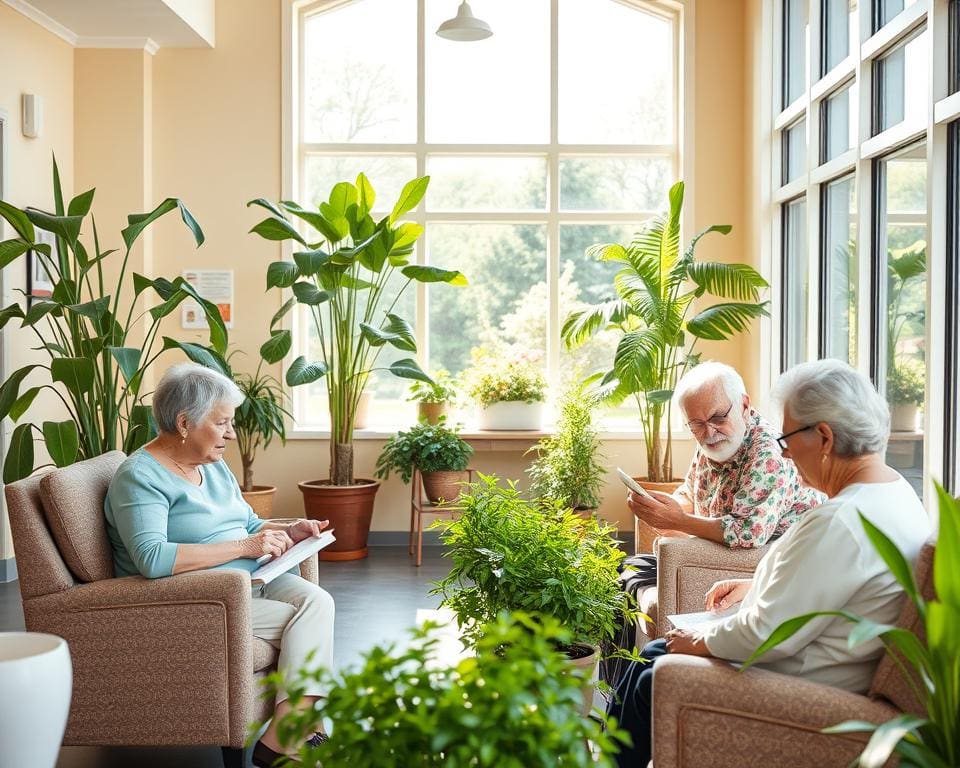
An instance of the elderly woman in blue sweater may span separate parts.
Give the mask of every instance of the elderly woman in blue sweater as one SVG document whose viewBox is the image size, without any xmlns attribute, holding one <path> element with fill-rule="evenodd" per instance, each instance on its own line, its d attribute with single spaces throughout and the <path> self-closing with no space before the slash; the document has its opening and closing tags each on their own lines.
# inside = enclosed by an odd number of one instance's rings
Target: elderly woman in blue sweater
<svg viewBox="0 0 960 768">
<path fill-rule="evenodd" d="M 252 573 L 262 555 L 278 556 L 295 542 L 319 534 L 328 522 L 302 519 L 292 523 L 260 520 L 241 496 L 239 485 L 223 460 L 227 442 L 234 439 L 233 414 L 244 397 L 231 379 L 200 365 L 185 363 L 168 368 L 155 390 L 152 407 L 159 435 L 125 460 L 112 480 L 105 502 L 105 512 L 117 576 L 141 575 L 151 579 L 207 568 L 238 568 Z M 306 666 L 331 668 L 333 655 L 334 601 L 327 591 L 289 572 L 266 584 L 252 587 L 252 634 L 279 648 L 279 670 L 294 670 Z M 267 766 L 282 756 L 274 724 L 275 718 L 254 749 L 254 764 Z M 326 692 L 311 689 L 308 704 L 315 704 Z M 278 700 L 275 714 L 282 714 L 288 703 Z"/>
</svg>

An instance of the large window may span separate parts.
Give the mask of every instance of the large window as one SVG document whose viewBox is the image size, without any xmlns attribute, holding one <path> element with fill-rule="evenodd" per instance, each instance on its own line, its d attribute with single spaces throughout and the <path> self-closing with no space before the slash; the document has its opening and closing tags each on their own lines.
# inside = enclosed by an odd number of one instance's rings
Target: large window
<svg viewBox="0 0 960 768">
<path fill-rule="evenodd" d="M 822 239 L 820 268 L 821 330 L 820 357 L 837 358 L 856 365 L 857 323 L 857 285 L 855 176 L 850 175 L 828 183 L 823 188 L 821 229 Z"/>
<path fill-rule="evenodd" d="M 877 60 L 874 65 L 875 103 L 873 133 L 877 134 L 909 119 L 922 121 L 929 101 L 927 82 L 927 73 L 929 64 L 928 37 L 925 32 L 921 32 Z"/>
<path fill-rule="evenodd" d="M 571 354 L 560 348 L 559 329 L 564 316 L 579 305 L 612 295 L 612 265 L 585 259 L 584 249 L 597 242 L 626 241 L 642 221 L 664 206 L 669 185 L 681 176 L 678 69 L 680 20 L 673 3 L 609 0 L 527 0 L 521 3 L 491 3 L 475 9 L 494 28 L 494 37 L 475 43 L 451 42 L 432 33 L 455 9 L 455 4 L 409 0 L 326 1 L 303 5 L 298 16 L 301 81 L 295 91 L 301 115 L 294 155 L 296 180 L 292 192 L 311 205 L 336 182 L 364 171 L 378 190 L 377 202 L 389 205 L 405 180 L 426 172 L 432 179 L 424 202 L 412 215 L 427 229 L 415 252 L 417 262 L 461 270 L 469 280 L 468 288 L 419 285 L 405 295 L 401 315 L 415 319 L 420 359 L 427 368 L 458 374 L 479 355 L 522 356 L 544 369 L 556 392 L 565 377 L 610 361 L 614 347 L 595 344 Z M 375 373 L 371 380 L 373 420 L 378 427 L 403 423 L 406 381 Z M 297 424 L 310 430 L 323 428 L 327 419 L 323 382 L 294 391 Z M 308 352 L 312 331 L 304 324 L 295 329 L 297 352 Z M 610 72 L 642 72 L 628 87 Z"/>
<path fill-rule="evenodd" d="M 960 474 L 960 448 L 956 445 L 960 435 L 960 353 L 960 308 L 957 303 L 957 298 L 960 294 L 960 118 L 951 123 L 948 128 L 947 165 L 947 196 L 946 281 L 945 291 L 946 325 L 945 342 L 946 372 L 945 391 L 944 472 L 943 482 L 948 489 L 956 495 Z"/>
<path fill-rule="evenodd" d="M 785 108 L 792 103 L 804 92 L 806 85 L 806 38 L 808 5 L 807 0 L 782 0 L 782 30 L 781 39 L 782 53 L 782 71 L 781 106 Z"/>
<path fill-rule="evenodd" d="M 855 47 L 857 38 L 854 12 L 857 7 L 857 0 L 821 0 L 821 60 L 820 75 L 825 75 L 844 60 Z"/>
<path fill-rule="evenodd" d="M 782 265 L 783 283 L 781 291 L 784 321 L 783 330 L 781 368 L 785 370 L 806 359 L 809 289 L 809 273 L 807 255 L 807 240 L 806 201 L 802 198 L 785 204 L 782 209 L 782 237 L 783 259 Z"/>
</svg>

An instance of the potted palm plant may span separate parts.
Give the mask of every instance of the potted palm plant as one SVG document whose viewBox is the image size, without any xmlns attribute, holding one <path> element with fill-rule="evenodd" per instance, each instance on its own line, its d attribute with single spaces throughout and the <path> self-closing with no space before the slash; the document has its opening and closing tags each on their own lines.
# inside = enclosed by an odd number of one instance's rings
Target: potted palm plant
<svg viewBox="0 0 960 768">
<path fill-rule="evenodd" d="M 560 332 L 568 349 L 577 347 L 605 329 L 622 334 L 611 367 L 594 375 L 604 398 L 615 403 L 634 397 L 639 410 L 647 457 L 647 479 L 655 489 L 660 482 L 668 484 L 663 490 L 674 490 L 671 421 L 671 402 L 677 379 L 700 359 L 695 349 L 699 340 L 722 341 L 748 329 L 752 320 L 767 313 L 768 302 L 759 302 L 760 291 L 768 286 L 763 277 L 747 264 L 698 261 L 694 251 L 701 238 L 710 232 L 729 233 L 730 225 L 713 225 L 698 233 L 681 253 L 680 246 L 680 225 L 684 193 L 684 182 L 676 182 L 669 191 L 669 211 L 647 221 L 628 245 L 598 243 L 586 251 L 591 257 L 623 265 L 614 279 L 614 298 L 569 314 Z M 731 300 L 707 306 L 692 314 L 695 301 L 707 294 Z"/>
<path fill-rule="evenodd" d="M 424 491 L 432 504 L 456 500 L 460 494 L 461 486 L 468 478 L 466 470 L 474 449 L 459 436 L 456 429 L 445 426 L 445 417 L 441 416 L 436 426 L 423 421 L 406 432 L 401 431 L 387 441 L 377 461 L 375 476 L 380 479 L 387 479 L 392 471 L 397 471 L 405 485 L 410 482 L 415 469 L 421 473 Z"/>
<path fill-rule="evenodd" d="M 227 348 L 227 332 L 217 307 L 200 296 L 181 276 L 171 280 L 128 273 L 130 254 L 141 234 L 156 220 L 176 209 L 199 247 L 205 239 L 202 230 L 181 200 L 169 197 L 148 213 L 130 214 L 121 235 L 124 246 L 116 270 L 107 269 L 109 257 L 118 251 L 103 249 L 95 222 L 86 223 L 95 196 L 93 188 L 64 203 L 57 162 L 53 160 L 54 213 L 28 207 L 21 209 L 0 200 L 0 215 L 11 225 L 17 237 L 0 243 L 0 269 L 22 257 L 36 260 L 36 265 L 54 286 L 49 296 L 25 294 L 22 303 L 13 303 L 0 311 L 0 329 L 14 318 L 31 331 L 46 362 L 27 365 L 11 373 L 0 387 L 0 419 L 9 416 L 16 423 L 28 413 L 40 391 L 49 390 L 62 402 L 69 419 L 21 423 L 12 432 L 6 450 L 2 481 L 10 483 L 29 475 L 35 470 L 34 438 L 40 436 L 54 465 L 60 467 L 118 449 L 131 453 L 157 435 L 144 383 L 149 368 L 163 350 L 178 349 L 195 358 L 218 359 Z M 209 325 L 209 346 L 181 342 L 159 335 L 162 322 L 188 297 L 199 303 Z M 149 291 L 155 292 L 161 301 L 144 312 L 137 308 Z M 42 241 L 40 230 L 53 234 L 55 245 Z M 112 286 L 106 285 L 110 275 L 117 275 Z"/>
<path fill-rule="evenodd" d="M 389 346 L 414 355 L 417 349 L 413 325 L 392 311 L 402 293 L 413 282 L 467 284 L 461 272 L 408 263 L 416 242 L 424 230 L 421 225 L 400 220 L 418 205 L 426 192 L 429 176 L 408 181 L 388 216 L 374 222 L 375 190 L 362 172 L 354 182 L 335 183 L 327 199 L 311 210 L 286 200 L 276 205 L 262 198 L 247 203 L 265 208 L 271 214 L 250 230 L 269 241 L 291 241 L 296 249 L 292 261 L 278 261 L 268 265 L 266 286 L 293 293 L 273 318 L 270 338 L 261 348 L 261 354 L 270 364 L 284 360 L 292 346 L 291 331 L 277 327 L 286 313 L 296 306 L 303 308 L 316 333 L 320 359 L 311 362 L 301 355 L 288 365 L 285 377 L 288 386 L 301 386 L 325 378 L 331 423 L 329 478 L 299 483 L 308 517 L 330 520 L 339 540 L 320 554 L 323 559 L 357 559 L 367 556 L 366 544 L 378 480 L 355 477 L 353 440 L 358 404 L 372 372 L 383 369 L 400 378 L 431 381 L 413 357 L 402 358 L 382 368 L 377 365 L 380 354 Z M 303 224 L 304 233 L 290 218 Z"/>
<path fill-rule="evenodd" d="M 599 506 L 604 468 L 598 461 L 600 444 L 598 434 L 592 423 L 592 414 L 595 403 L 582 385 L 565 393 L 559 404 L 559 415 L 554 433 L 542 439 L 529 450 L 538 454 L 527 470 L 532 482 L 530 490 L 538 496 L 559 500 L 566 506 L 580 513 L 589 514 Z"/>
<path fill-rule="evenodd" d="M 455 402 L 457 397 L 457 390 L 453 379 L 445 369 L 441 369 L 431 375 L 432 382 L 418 381 L 413 381 L 410 386 L 410 395 L 408 399 L 418 403 L 418 420 L 424 420 L 430 424 L 437 424 L 441 418 L 446 414 L 448 406 Z"/>
</svg>

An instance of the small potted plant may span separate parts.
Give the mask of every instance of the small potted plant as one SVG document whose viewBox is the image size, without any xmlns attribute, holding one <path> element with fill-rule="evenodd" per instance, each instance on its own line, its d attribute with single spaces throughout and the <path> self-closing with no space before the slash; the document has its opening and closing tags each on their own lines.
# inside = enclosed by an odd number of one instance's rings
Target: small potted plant
<svg viewBox="0 0 960 768">
<path fill-rule="evenodd" d="M 474 449 L 459 436 L 456 429 L 445 426 L 445 417 L 441 416 L 436 426 L 422 421 L 406 432 L 401 431 L 387 441 L 377 461 L 375 477 L 386 480 L 392 471 L 397 471 L 405 485 L 410 482 L 415 469 L 419 470 L 423 479 L 424 491 L 431 503 L 456 500 L 460 494 L 461 486 L 468 478 L 466 470 Z"/>
<path fill-rule="evenodd" d="M 527 470 L 532 482 L 532 492 L 539 496 L 557 500 L 575 511 L 588 514 L 599 506 L 605 468 L 598 462 L 600 441 L 592 422 L 592 413 L 595 403 L 582 387 L 576 387 L 565 394 L 560 403 L 560 412 L 555 433 L 542 439 L 530 451 L 536 452 L 537 457 Z"/>
<path fill-rule="evenodd" d="M 478 425 L 481 430 L 540 430 L 542 425 L 542 407 L 546 399 L 547 385 L 542 373 L 529 362 L 518 360 L 510 361 L 504 364 L 494 360 L 478 358 L 466 376 L 470 383 L 469 394 L 480 406 Z"/>
<path fill-rule="evenodd" d="M 453 379 L 446 370 L 441 369 L 431 375 L 432 382 L 416 380 L 410 385 L 410 401 L 418 402 L 418 419 L 431 424 L 437 424 L 442 416 L 446 414 L 447 407 L 456 401 L 457 391 Z"/>
<path fill-rule="evenodd" d="M 921 366 L 913 361 L 901 359 L 888 373 L 886 385 L 887 398 L 891 406 L 891 431 L 916 431 L 918 410 L 925 397 L 925 383 L 924 372 Z"/>
<path fill-rule="evenodd" d="M 519 612 L 501 615 L 486 628 L 471 657 L 445 656 L 441 634 L 433 623 L 411 630 L 408 642 L 376 647 L 364 653 L 359 664 L 340 672 L 299 670 L 285 678 L 277 672 L 267 679 L 267 697 L 283 692 L 292 706 L 279 716 L 278 734 L 287 747 L 299 747 L 296 765 L 336 768 L 374 763 L 379 768 L 407 768 L 411 766 L 441 766 L 445 768 L 493 768 L 504 765 L 543 768 L 558 766 L 593 768 L 615 765 L 611 758 L 627 735 L 602 714 L 589 718 L 579 716 L 581 675 L 570 673 L 569 662 L 554 649 L 570 640 L 569 632 L 548 617 L 533 617 Z M 298 706 L 312 682 L 321 681 L 329 692 L 320 708 Z M 332 737 L 314 746 L 306 740 L 325 725 Z M 375 748 L 376 761 L 358 760 Z"/>
<path fill-rule="evenodd" d="M 524 500 L 512 481 L 502 488 L 495 476 L 481 475 L 461 497 L 459 518 L 435 522 L 452 564 L 449 574 L 437 584 L 431 593 L 443 595 L 442 604 L 453 610 L 468 642 L 476 643 L 483 634 L 482 627 L 503 611 L 520 610 L 556 618 L 571 634 L 573 640 L 563 648 L 571 658 L 592 669 L 597 659 L 597 645 L 612 638 L 621 620 L 632 621 L 637 615 L 631 596 L 620 588 L 618 568 L 623 556 L 614 537 L 616 530 L 594 517 L 582 518 L 557 500 Z M 584 707 L 589 711 L 592 691 L 584 695 Z"/>
</svg>

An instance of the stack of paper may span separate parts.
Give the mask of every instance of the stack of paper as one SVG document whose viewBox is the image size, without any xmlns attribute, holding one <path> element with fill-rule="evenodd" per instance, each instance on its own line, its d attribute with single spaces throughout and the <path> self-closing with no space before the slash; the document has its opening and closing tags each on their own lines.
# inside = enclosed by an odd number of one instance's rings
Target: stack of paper
<svg viewBox="0 0 960 768">
<path fill-rule="evenodd" d="M 250 574 L 253 583 L 269 583 L 278 576 L 286 572 L 336 540 L 331 529 L 324 531 L 317 537 L 310 537 L 299 542 L 285 552 L 279 557 L 271 560 Z"/>
</svg>

